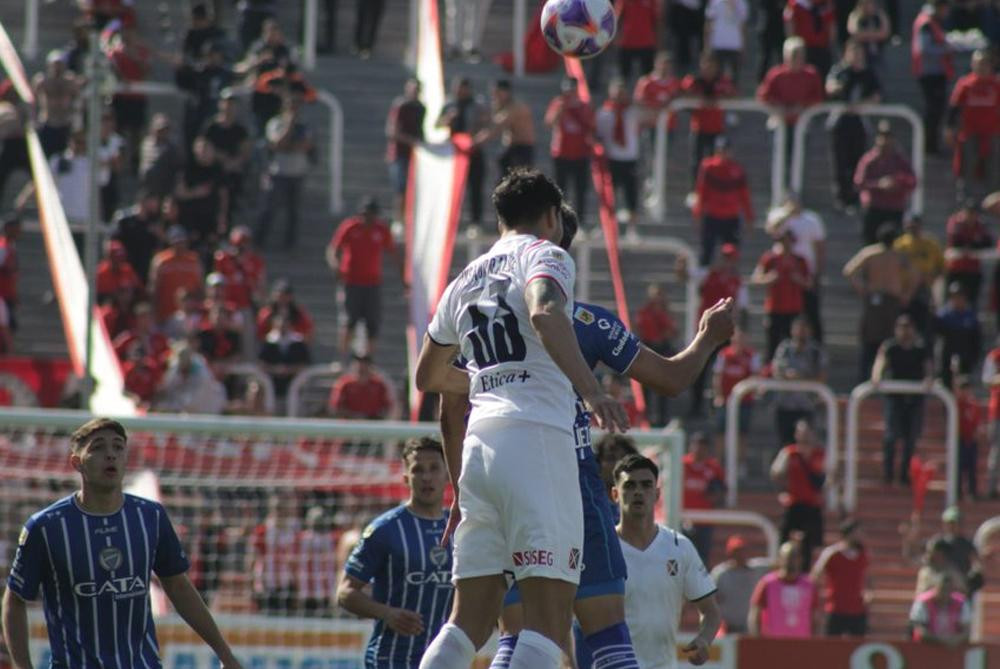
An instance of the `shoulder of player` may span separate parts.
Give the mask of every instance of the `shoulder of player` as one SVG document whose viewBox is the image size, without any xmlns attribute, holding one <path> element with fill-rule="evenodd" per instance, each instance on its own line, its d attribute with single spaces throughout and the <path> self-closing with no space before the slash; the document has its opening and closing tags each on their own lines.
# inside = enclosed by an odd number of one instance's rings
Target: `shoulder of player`
<svg viewBox="0 0 1000 669">
<path fill-rule="evenodd" d="M 400 505 L 389 510 L 376 517 L 366 526 L 362 532 L 362 539 L 367 539 L 376 535 L 380 537 L 390 530 L 392 523 L 408 513 L 405 505 Z"/>
<path fill-rule="evenodd" d="M 25 529 L 29 531 L 37 529 L 41 529 L 61 518 L 68 513 L 76 512 L 77 508 L 73 501 L 73 493 L 32 514 L 27 520 L 24 525 Z"/>
<path fill-rule="evenodd" d="M 658 525 L 659 531 L 657 540 L 663 542 L 667 547 L 667 551 L 680 551 L 681 553 L 697 555 L 697 551 L 689 538 L 682 533 L 662 525 Z"/>
</svg>

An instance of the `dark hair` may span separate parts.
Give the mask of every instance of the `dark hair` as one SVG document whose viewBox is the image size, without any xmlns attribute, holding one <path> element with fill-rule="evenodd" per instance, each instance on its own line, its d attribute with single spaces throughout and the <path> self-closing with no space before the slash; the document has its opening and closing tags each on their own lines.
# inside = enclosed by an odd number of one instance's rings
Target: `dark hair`
<svg viewBox="0 0 1000 669">
<path fill-rule="evenodd" d="M 560 214 L 563 230 L 562 238 L 560 239 L 559 246 L 565 250 L 569 250 L 576 235 L 579 229 L 579 219 L 577 214 L 571 206 L 564 202 L 560 208 Z"/>
<path fill-rule="evenodd" d="M 595 445 L 595 457 L 600 462 L 604 460 L 607 456 L 609 451 L 616 448 L 624 451 L 628 455 L 634 455 L 639 453 L 632 439 L 624 435 L 612 433 L 607 433 L 600 438 Z"/>
<path fill-rule="evenodd" d="M 614 469 L 614 480 L 617 481 L 622 474 L 629 473 L 645 469 L 653 473 L 654 479 L 658 479 L 659 474 L 659 470 L 656 464 L 650 459 L 644 456 L 636 454 L 630 454 L 621 459 L 616 465 Z"/>
<path fill-rule="evenodd" d="M 508 91 L 508 92 L 512 90 L 512 85 L 509 79 L 504 78 L 496 81 L 494 85 L 496 89 Z"/>
<path fill-rule="evenodd" d="M 840 534 L 845 536 L 855 531 L 860 525 L 859 519 L 852 517 L 847 517 L 840 522 L 839 527 Z"/>
<path fill-rule="evenodd" d="M 491 198 L 499 219 L 504 226 L 511 229 L 533 228 L 541 217 L 551 208 L 560 209 L 563 199 L 562 192 L 554 182 L 538 170 L 526 168 L 514 168 L 496 185 Z"/>
<path fill-rule="evenodd" d="M 878 243 L 891 248 L 897 236 L 896 224 L 889 222 L 884 222 L 877 227 L 876 232 L 876 238 Z"/>
<path fill-rule="evenodd" d="M 443 447 L 440 441 L 432 437 L 426 437 L 412 438 L 406 441 L 401 454 L 402 460 L 407 463 L 420 452 L 433 452 L 438 454 L 444 459 Z"/>
<path fill-rule="evenodd" d="M 127 433 L 123 425 L 116 420 L 104 417 L 97 417 L 86 422 L 75 430 L 70 436 L 70 446 L 72 452 L 76 452 L 84 448 L 91 437 L 98 432 L 105 430 L 110 430 L 127 440 Z"/>
</svg>

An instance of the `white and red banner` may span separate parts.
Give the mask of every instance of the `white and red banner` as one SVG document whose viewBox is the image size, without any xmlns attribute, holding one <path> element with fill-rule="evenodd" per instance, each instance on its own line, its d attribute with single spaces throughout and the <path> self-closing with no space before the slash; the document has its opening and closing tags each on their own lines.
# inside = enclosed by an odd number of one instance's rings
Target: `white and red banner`
<svg viewBox="0 0 1000 669">
<path fill-rule="evenodd" d="M 41 226 L 48 258 L 74 372 L 79 376 L 83 376 L 86 358 L 87 330 L 88 284 L 78 252 L 74 243 L 50 168 L 34 129 L 29 126 L 25 131 Z M 122 416 L 134 415 L 136 411 L 135 403 L 125 395 L 123 375 L 102 319 L 96 312 L 91 320 L 91 370 L 95 383 L 89 408 L 93 413 Z M 0 24 L 0 62 L 25 104 L 32 104 L 34 100 L 22 65 L 5 29 Z"/>
</svg>

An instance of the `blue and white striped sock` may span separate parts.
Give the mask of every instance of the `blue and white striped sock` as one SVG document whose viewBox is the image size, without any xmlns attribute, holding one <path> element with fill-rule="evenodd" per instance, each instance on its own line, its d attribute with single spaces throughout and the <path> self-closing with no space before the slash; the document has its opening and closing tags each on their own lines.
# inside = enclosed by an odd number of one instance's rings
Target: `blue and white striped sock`
<svg viewBox="0 0 1000 669">
<path fill-rule="evenodd" d="M 621 622 L 587 636 L 585 640 L 592 653 L 593 661 L 592 669 L 640 669 L 634 651 L 628 628 L 625 623 Z"/>
<path fill-rule="evenodd" d="M 512 634 L 503 634 L 499 637 L 497 651 L 488 669 L 508 669 L 512 655 L 518 639 L 518 635 Z"/>
</svg>

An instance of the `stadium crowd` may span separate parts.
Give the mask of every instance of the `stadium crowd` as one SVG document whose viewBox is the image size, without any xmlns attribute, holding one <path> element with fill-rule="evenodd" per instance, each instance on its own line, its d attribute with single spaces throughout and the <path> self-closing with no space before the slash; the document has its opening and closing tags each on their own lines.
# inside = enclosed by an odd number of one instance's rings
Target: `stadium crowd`
<svg viewBox="0 0 1000 669">
<path fill-rule="evenodd" d="M 738 382 L 750 377 L 825 381 L 828 370 L 822 306 L 823 279 L 841 271 L 858 295 L 858 381 L 938 381 L 955 393 L 960 409 L 961 491 L 971 499 L 1000 493 L 1000 344 L 991 348 L 979 313 L 1000 310 L 1000 267 L 987 278 L 980 252 L 995 247 L 986 216 L 1000 214 L 1000 119 L 1000 81 L 994 73 L 1000 39 L 1000 6 L 995 2 L 928 2 L 910 28 L 900 25 L 898 0 L 797 0 L 760 3 L 756 72 L 749 60 L 747 0 L 620 1 L 618 48 L 587 63 L 587 82 L 601 104 L 583 102 L 579 80 L 564 79 L 544 111 L 544 131 L 510 79 L 496 79 L 486 101 L 469 78 L 457 77 L 435 125 L 472 136 L 464 225 L 487 227 L 484 187 L 513 167 L 551 164 L 534 153 L 546 131 L 553 175 L 584 223 L 583 236 L 599 237 L 589 177 L 596 143 L 603 145 L 626 239 L 639 239 L 654 127 L 661 112 L 679 97 L 692 99 L 689 207 L 700 245 L 697 264 L 677 262 L 676 279 L 698 281 L 699 315 L 723 298 L 733 298 L 742 314 L 738 330 L 694 385 L 686 411 L 647 391 L 645 417 L 632 405 L 634 422 L 662 426 L 677 414 L 706 431 L 693 434 L 684 464 L 684 506 L 694 510 L 721 507 L 726 475 L 713 454 L 724 431 L 728 397 Z M 296 250 L 303 182 L 317 159 L 316 133 L 301 113 L 317 97 L 268 1 L 242 2 L 235 31 L 216 24 L 211 6 L 194 2 L 180 49 L 161 53 L 139 35 L 131 2 L 92 2 L 85 9 L 65 48 L 50 52 L 32 82 L 38 108 L 25 110 L 8 80 L 0 86 L 0 193 L 12 172 L 29 169 L 23 126 L 35 122 L 71 226 L 89 219 L 89 171 L 98 170 L 101 217 L 108 229 L 97 274 L 100 309 L 131 395 L 149 411 L 255 415 L 272 413 L 267 387 L 282 407 L 293 378 L 312 363 L 313 319 L 288 280 L 269 277 L 264 255 L 280 217 L 283 248 Z M 783 545 L 776 566 L 748 556 L 746 540 L 732 535 L 714 572 L 727 631 L 762 635 L 760 619 L 787 601 L 782 588 L 802 590 L 807 634 L 864 634 L 871 593 L 861 525 L 848 517 L 838 527 L 842 539 L 824 548 L 823 491 L 829 485 L 812 397 L 796 391 L 774 398 L 771 476 L 781 491 Z M 380 334 L 384 256 L 400 260 L 389 219 L 401 219 L 413 147 L 422 140 L 425 113 L 419 81 L 412 79 L 386 114 L 386 159 L 394 200 L 385 207 L 369 196 L 339 225 L 324 254 L 339 283 L 343 321 L 338 344 L 343 364 L 322 413 L 341 418 L 383 419 L 395 415 L 401 393 L 374 365 Z M 209 597 L 220 592 L 219 564 L 248 565 L 255 609 L 272 614 L 332 615 L 337 573 L 359 536 L 329 510 L 350 505 L 272 495 L 254 501 L 241 535 L 226 531 L 232 518 L 188 519 L 200 528 L 192 550 L 196 584 Z M 790 131 L 804 109 L 826 100 L 848 104 L 830 123 L 835 206 L 858 222 L 858 251 L 842 269 L 829 266 L 824 219 L 793 194 L 759 218 L 751 200 L 751 179 L 726 134 L 738 121 L 717 103 L 751 91 Z M 910 33 L 913 68 L 923 97 L 927 153 L 952 152 L 956 203 L 942 243 L 927 231 L 910 204 L 918 180 L 888 121 L 868 122 L 857 106 L 890 101 L 881 84 L 884 52 Z M 920 565 L 911 622 L 927 629 L 930 609 L 962 599 L 955 639 L 968 632 L 967 601 L 983 585 L 982 566 L 961 530 L 959 511 L 950 507 L 922 555 L 917 517 L 905 529 L 903 552 Z M 87 160 L 83 101 L 90 21 L 100 24 L 100 48 L 119 83 L 148 82 L 154 63 L 168 66 L 185 100 L 181 124 L 151 109 L 142 87 L 116 91 L 102 110 L 99 166 Z M 922 396 L 891 396 L 885 404 L 883 480 L 908 485 L 923 415 Z M 19 268 L 16 249 L 32 190 L 20 191 L 0 233 L 0 346 L 10 354 L 17 325 Z M 637 335 L 650 349 L 667 356 L 684 346 L 663 286 L 651 283 L 634 319 Z M 447 3 L 447 56 L 475 64 L 489 2 Z M 353 50 L 362 60 L 372 57 L 384 1 L 360 3 Z M 762 350 L 750 344 L 749 286 L 764 289 Z M 748 236 L 768 236 L 768 246 L 747 276 L 739 271 Z M 979 28 L 986 44 L 968 52 L 948 42 L 947 32 Z M 746 394 L 738 408 L 742 452 L 760 399 Z M 713 556 L 711 526 L 693 526 L 689 533 L 706 564 Z M 626 447 L 608 441 L 596 448 L 607 477 Z M 335 1 L 325 9 L 325 44 L 335 47 Z M 987 481 L 977 480 L 979 446 L 990 448 Z M 628 384 L 610 374 L 606 384 L 628 401 Z M 500 143 L 496 167 L 487 163 L 494 142 Z M 680 115 L 670 115 L 669 132 L 680 132 Z"/>
</svg>

